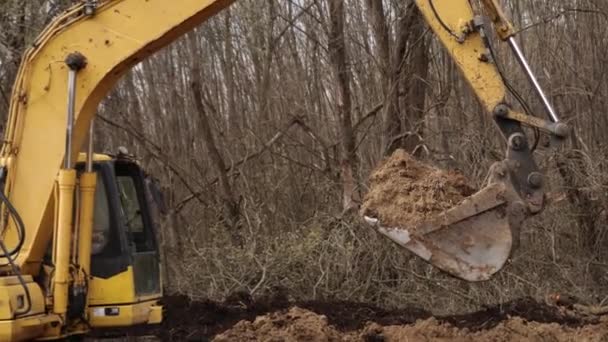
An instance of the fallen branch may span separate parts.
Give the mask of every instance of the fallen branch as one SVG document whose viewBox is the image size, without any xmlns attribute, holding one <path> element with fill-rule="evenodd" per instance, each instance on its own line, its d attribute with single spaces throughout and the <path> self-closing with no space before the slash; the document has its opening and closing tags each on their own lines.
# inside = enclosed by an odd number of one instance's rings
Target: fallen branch
<svg viewBox="0 0 608 342">
<path fill-rule="evenodd" d="M 596 316 L 600 316 L 608 314 L 608 306 L 582 305 L 584 304 L 573 304 L 573 309 L 579 313 L 586 315 Z"/>
</svg>

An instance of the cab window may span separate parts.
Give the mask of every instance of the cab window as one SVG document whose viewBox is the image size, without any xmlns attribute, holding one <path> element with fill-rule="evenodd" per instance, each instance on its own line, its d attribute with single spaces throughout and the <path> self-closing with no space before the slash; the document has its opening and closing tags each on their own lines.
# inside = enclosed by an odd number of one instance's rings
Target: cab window
<svg viewBox="0 0 608 342">
<path fill-rule="evenodd" d="M 144 232 L 144 225 L 141 213 L 141 209 L 139 203 L 136 186 L 133 178 L 129 176 L 117 176 L 117 180 L 120 198 L 127 227 L 130 233 L 135 234 L 140 234 Z"/>
<path fill-rule="evenodd" d="M 135 252 L 145 252 L 155 250 L 154 238 L 153 234 L 150 230 L 149 223 L 145 214 L 147 209 L 144 205 L 145 198 L 143 184 L 141 178 L 141 174 L 138 168 L 127 165 L 122 165 L 118 164 L 116 168 L 116 180 L 123 219 L 125 223 L 128 237 L 130 243 Z"/>
<path fill-rule="evenodd" d="M 110 239 L 110 215 L 106 189 L 101 173 L 97 172 L 97 182 L 95 192 L 95 198 L 94 217 L 91 252 L 94 256 L 102 252 L 107 245 Z"/>
</svg>

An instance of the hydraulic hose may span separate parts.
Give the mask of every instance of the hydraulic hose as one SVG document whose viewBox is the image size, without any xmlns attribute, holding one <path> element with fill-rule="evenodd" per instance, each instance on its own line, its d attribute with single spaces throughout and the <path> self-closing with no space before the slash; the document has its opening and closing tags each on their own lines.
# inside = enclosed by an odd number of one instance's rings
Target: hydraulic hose
<svg viewBox="0 0 608 342">
<path fill-rule="evenodd" d="M 23 221 L 21 217 L 16 209 L 10 201 L 2 191 L 0 191 L 0 200 L 5 204 L 7 208 L 14 220 L 17 226 L 18 239 L 18 243 L 12 250 L 8 251 L 4 245 L 3 252 L 0 256 L 0 258 L 9 258 L 17 254 L 21 249 L 24 243 L 26 233 Z"/>
</svg>

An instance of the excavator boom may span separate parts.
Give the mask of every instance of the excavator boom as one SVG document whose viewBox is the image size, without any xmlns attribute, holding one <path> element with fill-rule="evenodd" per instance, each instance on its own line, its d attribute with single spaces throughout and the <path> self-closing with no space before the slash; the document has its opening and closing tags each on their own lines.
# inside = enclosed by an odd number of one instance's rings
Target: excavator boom
<svg viewBox="0 0 608 342">
<path fill-rule="evenodd" d="M 95 190 L 94 169 L 80 176 L 74 169 L 79 149 L 84 144 L 99 103 L 129 69 L 231 4 L 232 0 L 185 0 L 169 4 L 163 0 L 107 0 L 103 1 L 86 1 L 72 8 L 48 26 L 24 56 L 13 88 L 9 116 L 0 159 L 1 178 L 6 199 L 3 203 L 3 244 L 6 248 L 4 267 L 5 280 L 0 277 L 0 290 L 7 294 L 0 299 L 0 341 L 59 338 L 87 331 L 90 326 L 126 325 L 158 322 L 159 308 L 156 304 L 158 292 L 154 295 L 137 290 L 138 277 L 152 266 L 150 261 L 140 261 L 148 251 L 142 250 L 135 254 L 117 254 L 100 259 L 105 268 L 97 277 L 91 277 L 86 271 L 87 265 L 79 265 L 79 270 L 74 272 L 73 261 L 81 258 L 71 255 L 72 244 L 85 244 L 83 251 L 91 243 L 75 237 L 79 234 L 84 236 L 92 229 L 90 220 L 75 221 L 73 211 L 78 207 L 82 218 L 92 211 L 93 201 L 84 200 Z M 83 302 L 82 296 L 87 297 L 84 312 L 89 322 L 74 314 L 75 308 Z M 52 251 L 52 264 L 42 266 L 49 247 Z M 33 279 L 51 278 L 48 283 L 39 284 Z M 106 191 L 107 195 L 117 187 L 109 182 Z M 119 247 L 116 251 L 130 251 L 131 246 Z M 125 168 L 117 166 L 112 175 Z M 124 220 L 116 220 L 116 225 L 124 225 Z M 8 210 L 9 204 L 16 212 Z M 136 272 L 137 266 L 144 271 Z"/>
<path fill-rule="evenodd" d="M 24 273 L 36 274 L 52 232 L 53 222 L 52 194 L 58 171 L 64 160 L 66 149 L 66 130 L 68 95 L 68 65 L 64 62 L 70 54 L 77 52 L 86 59 L 88 65 L 77 73 L 78 84 L 74 115 L 72 145 L 80 148 L 85 143 L 90 123 L 96 112 L 99 103 L 120 78 L 132 67 L 175 40 L 232 3 L 232 0 L 181 0 L 179 5 L 169 6 L 162 0 L 135 1 L 131 0 L 109 0 L 100 2 L 91 15 L 85 13 L 84 4 L 74 7 L 47 27 L 23 58 L 13 90 L 5 140 L 0 156 L 2 166 L 6 168 L 7 176 L 5 192 L 14 206 L 20 211 L 27 231 L 24 243 L 16 262 Z M 16 229 L 8 229 L 5 237 L 6 245 L 14 245 L 17 240 Z M 73 148 L 71 159 L 75 162 L 78 148 Z"/>
</svg>

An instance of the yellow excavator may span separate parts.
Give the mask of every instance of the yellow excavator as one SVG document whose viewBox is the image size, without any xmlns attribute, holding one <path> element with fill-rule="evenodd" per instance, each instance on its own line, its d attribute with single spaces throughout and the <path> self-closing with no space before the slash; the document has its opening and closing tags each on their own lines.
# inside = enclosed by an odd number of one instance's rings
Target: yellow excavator
<svg viewBox="0 0 608 342">
<path fill-rule="evenodd" d="M 98 104 L 115 84 L 129 69 L 231 4 L 231 0 L 182 0 L 172 3 L 162 0 L 87 0 L 70 9 L 47 27 L 24 56 L 13 88 L 9 116 L 0 157 L 1 206 L 0 271 L 0 341 L 50 340 L 82 335 L 93 329 L 159 323 L 162 319 L 162 288 L 159 255 L 152 214 L 154 188 L 136 162 L 125 153 L 114 155 L 95 154 L 93 150 L 93 124 Z M 569 127 L 560 121 L 514 39 L 515 32 L 496 0 L 482 0 L 473 6 L 469 0 L 416 0 L 417 5 L 430 27 L 456 63 L 505 138 L 508 146 L 505 159 L 492 167 L 487 186 L 455 207 L 418 226 L 386 227 L 378 217 L 364 217 L 372 228 L 443 270 L 468 281 L 485 280 L 502 268 L 517 241 L 519 228 L 526 218 L 541 211 L 544 205 L 543 177 L 533 159 L 533 149 L 523 129 L 524 125 L 547 134 L 555 146 L 568 135 Z M 492 32 L 510 46 L 547 110 L 548 120 L 515 110 L 507 100 L 507 91 L 519 98 L 496 63 Z"/>
</svg>

